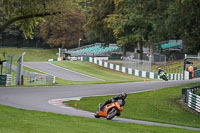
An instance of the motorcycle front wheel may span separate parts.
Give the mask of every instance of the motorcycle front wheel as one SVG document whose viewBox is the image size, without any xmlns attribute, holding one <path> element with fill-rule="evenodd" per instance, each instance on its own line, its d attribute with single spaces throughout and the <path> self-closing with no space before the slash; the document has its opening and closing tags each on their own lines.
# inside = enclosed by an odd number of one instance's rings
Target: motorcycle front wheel
<svg viewBox="0 0 200 133">
<path fill-rule="evenodd" d="M 95 118 L 100 118 L 100 115 L 99 117 L 98 113 L 97 111 L 94 115 Z"/>
<path fill-rule="evenodd" d="M 118 113 L 117 109 L 113 108 L 112 108 L 109 110 L 108 111 L 106 119 L 109 120 L 113 119 L 116 115 Z"/>
</svg>

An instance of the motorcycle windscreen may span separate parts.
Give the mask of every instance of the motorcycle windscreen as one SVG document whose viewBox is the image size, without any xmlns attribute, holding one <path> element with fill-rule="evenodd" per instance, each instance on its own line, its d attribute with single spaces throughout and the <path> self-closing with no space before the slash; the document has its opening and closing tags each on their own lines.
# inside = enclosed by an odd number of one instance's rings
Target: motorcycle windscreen
<svg viewBox="0 0 200 133">
<path fill-rule="evenodd" d="M 120 104 L 120 106 L 123 106 L 124 104 L 123 100 L 121 99 L 118 100 L 118 101 Z"/>
</svg>

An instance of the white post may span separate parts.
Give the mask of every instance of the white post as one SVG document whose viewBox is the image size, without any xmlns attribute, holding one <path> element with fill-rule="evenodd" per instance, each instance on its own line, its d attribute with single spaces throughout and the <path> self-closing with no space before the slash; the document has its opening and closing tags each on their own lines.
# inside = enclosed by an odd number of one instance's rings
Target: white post
<svg viewBox="0 0 200 133">
<path fill-rule="evenodd" d="M 60 56 L 61 51 L 60 53 L 61 50 L 60 47 L 59 50 L 58 59 Z"/>
<path fill-rule="evenodd" d="M 187 59 L 187 54 L 185 54 L 185 59 Z"/>
<path fill-rule="evenodd" d="M 22 85 L 22 81 L 23 69 L 23 62 L 24 56 L 26 53 L 25 51 L 18 60 L 17 63 L 16 77 L 16 85 Z"/>
<path fill-rule="evenodd" d="M 54 85 L 56 81 L 56 77 L 54 75 L 53 77 L 53 83 Z"/>
</svg>

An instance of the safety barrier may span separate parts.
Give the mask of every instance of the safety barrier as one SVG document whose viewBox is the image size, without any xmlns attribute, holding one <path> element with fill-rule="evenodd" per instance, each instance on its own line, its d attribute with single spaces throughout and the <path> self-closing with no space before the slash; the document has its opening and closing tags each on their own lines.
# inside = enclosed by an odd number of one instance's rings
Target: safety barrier
<svg viewBox="0 0 200 133">
<path fill-rule="evenodd" d="M 0 86 L 10 86 L 12 81 L 12 75 L 8 74 L 6 75 L 0 75 Z"/>
<path fill-rule="evenodd" d="M 24 79 L 27 83 L 28 84 L 44 84 L 48 83 L 53 84 L 55 83 L 55 76 L 47 75 L 34 72 L 26 71 L 28 70 L 23 70 L 22 74 L 23 74 L 24 77 L 25 75 L 25 79 Z M 11 83 L 12 79 L 11 75 L 8 75 L 7 73 L 7 78 L 6 85 L 12 84 Z M 14 71 L 18 70 L 17 69 L 17 67 L 12 65 L 11 69 Z"/>
<path fill-rule="evenodd" d="M 194 78 L 196 78 L 200 77 L 200 69 L 196 70 L 194 72 Z"/>
<path fill-rule="evenodd" d="M 6 84 L 6 75 L 0 75 L 0 86 L 5 86 Z"/>
<path fill-rule="evenodd" d="M 198 89 L 200 88 L 200 85 L 196 85 L 198 86 L 195 86 L 187 88 L 183 88 L 182 91 L 182 99 L 188 106 L 190 108 L 200 113 L 200 96 L 196 94 Z"/>
<path fill-rule="evenodd" d="M 6 74 L 6 86 L 10 86 L 12 83 L 12 75 L 10 74 Z"/>
<path fill-rule="evenodd" d="M 85 56 L 81 56 L 79 57 L 73 57 L 77 59 L 75 60 L 83 61 L 88 61 L 92 63 L 94 63 L 103 67 L 114 70 L 129 74 L 136 76 L 145 77 L 143 78 L 159 79 L 159 75 L 157 73 L 144 71 L 139 70 L 126 67 L 110 63 L 104 60 L 108 60 L 108 57 L 91 57 Z M 189 79 L 189 72 L 185 71 L 181 74 L 167 74 L 169 80 L 185 80 Z M 51 61 L 61 61 L 56 59 L 50 59 L 52 60 L 48 60 Z M 76 59 L 72 59 L 74 60 Z"/>
<path fill-rule="evenodd" d="M 139 70 L 125 67 L 118 65 L 106 62 L 107 61 L 100 60 L 97 58 L 89 57 L 89 62 L 94 63 L 96 64 L 104 67 L 107 68 L 118 71 L 129 74 L 136 76 L 147 78 L 155 79 L 159 79 L 159 75 L 156 73 L 144 71 Z M 171 80 L 182 80 L 189 79 L 189 72 L 186 71 L 182 74 L 168 74 L 168 79 Z"/>
<path fill-rule="evenodd" d="M 68 57 L 64 59 L 65 60 L 79 61 L 89 61 L 89 57 L 87 56 L 77 56 L 73 57 Z M 63 61 L 63 59 L 62 60 L 60 56 L 59 58 L 55 59 L 51 59 L 47 60 L 50 62 L 57 61 Z"/>
</svg>

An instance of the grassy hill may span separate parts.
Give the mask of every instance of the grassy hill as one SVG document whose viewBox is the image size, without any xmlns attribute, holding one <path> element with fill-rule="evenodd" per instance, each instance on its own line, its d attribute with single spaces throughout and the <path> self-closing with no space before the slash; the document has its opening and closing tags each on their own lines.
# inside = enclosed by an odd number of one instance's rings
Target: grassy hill
<svg viewBox="0 0 200 133">
<path fill-rule="evenodd" d="M 188 84 L 175 87 L 166 88 L 162 89 L 144 92 L 132 94 L 128 94 L 126 101 L 126 104 L 123 112 L 122 112 L 120 117 L 124 117 L 125 118 L 142 120 L 173 124 L 178 125 L 190 126 L 195 127 L 199 127 L 200 129 L 200 118 L 199 114 L 192 112 L 183 105 L 181 101 L 181 92 L 182 88 L 183 88 L 196 85 L 196 83 L 192 83 L 194 84 Z M 111 98 L 113 96 L 101 96 L 97 97 L 89 97 L 83 98 L 79 101 L 69 101 L 65 103 L 67 104 L 74 107 L 75 104 L 77 104 L 77 107 L 81 109 L 90 111 L 91 112 L 96 112 L 98 107 L 98 104 L 101 103 L 103 104 L 106 100 Z"/>
<path fill-rule="evenodd" d="M 1 117 L 0 126 L 0 132 L 3 133 L 117 133 L 115 132 L 122 133 L 198 133 L 198 131 L 194 131 L 182 129 L 166 127 L 152 126 L 143 125 L 127 123 L 122 123 L 104 120 L 79 117 L 65 115 L 43 112 L 35 111 L 31 111 L 0 105 L 0 119 Z"/>
<path fill-rule="evenodd" d="M 119 133 L 197 133 L 200 131 L 194 131 L 183 129 L 174 128 L 168 127 L 152 126 L 144 125 L 129 123 L 122 123 L 111 121 L 104 120 L 100 119 L 95 119 L 79 117 L 58 114 L 20 109 L 15 108 L 2 105 L 0 105 L 0 133 L 47 133 L 87 133 L 115 133 L 116 131 Z M 168 88 L 152 91 L 133 94 L 128 94 L 124 111 L 121 116 L 127 118 L 137 119 L 167 123 L 189 126 L 200 127 L 200 119 L 198 115 L 194 114 L 187 110 L 181 107 L 181 105 L 177 102 L 180 98 L 180 88 L 193 85 L 195 84 L 190 84 L 177 87 Z M 97 97 L 85 98 L 80 101 L 71 101 L 70 104 L 73 105 L 77 103 L 79 108 L 83 108 L 90 111 L 95 112 L 97 108 L 99 102 L 103 102 L 112 96 L 105 96 L 103 97 Z"/>
<path fill-rule="evenodd" d="M 57 132 L 58 133 L 63 133 L 92 132 L 96 133 L 107 132 L 112 133 L 116 132 L 123 133 L 167 133 L 171 132 L 182 133 L 195 133 L 198 131 L 193 131 L 182 129 L 173 128 L 167 127 L 151 126 L 135 124 L 125 123 L 121 123 L 96 119 L 77 117 L 44 112 L 35 111 L 31 111 L 0 105 L 0 133 L 42 133 L 46 132 L 51 133 Z M 128 95 L 127 104 L 123 113 L 122 112 L 122 117 L 128 118 L 145 120 L 176 124 L 198 127 L 200 122 L 199 117 L 186 110 L 184 110 L 178 102 L 180 98 L 180 89 L 185 86 L 181 86 L 177 88 L 175 87 L 152 91 L 133 94 Z M 121 82 L 145 81 L 148 79 L 140 78 L 136 77 L 111 70 L 107 69 L 91 63 L 87 62 L 72 62 L 69 61 L 65 62 L 53 62 L 57 65 L 79 72 L 92 76 L 103 79 L 104 81 L 76 82 L 69 81 L 58 79 L 57 81 L 57 85 L 75 84 L 104 83 Z M 13 61 L 16 65 L 16 61 L 20 56 L 24 52 L 28 53 L 23 57 L 25 57 L 24 61 L 46 61 L 51 58 L 55 58 L 58 57 L 54 54 L 58 51 L 56 49 L 40 50 L 31 49 L 5 48 L 0 48 L 0 56 L 3 52 L 15 54 Z M 74 105 L 76 102 L 80 108 L 91 111 L 95 112 L 97 108 L 99 102 L 103 103 L 106 100 L 111 97 L 109 96 L 105 97 L 99 97 L 85 98 L 79 102 L 75 101 L 72 101 L 68 104 Z"/>
<path fill-rule="evenodd" d="M 24 57 L 24 61 L 26 62 L 30 61 L 28 62 L 37 61 L 48 61 L 48 59 L 57 58 L 56 52 L 57 54 L 58 50 L 59 49 L 34 49 L 18 48 L 0 48 L 0 58 L 4 58 L 2 57 L 2 53 L 6 52 L 6 57 L 8 54 L 12 54 L 14 55 L 13 58 L 13 64 L 15 65 L 17 64 L 17 60 L 21 55 L 23 52 L 27 52 L 26 53 Z"/>
<path fill-rule="evenodd" d="M 148 79 L 134 76 L 126 74 L 112 70 L 104 68 L 94 64 L 88 62 L 70 61 L 65 61 L 61 62 L 52 62 L 55 64 L 68 69 L 85 74 L 94 77 L 101 79 L 101 81 L 73 81 L 65 80 L 58 78 L 56 78 L 56 85 L 65 85 L 84 84 L 90 84 L 109 83 L 114 83 L 127 82 L 146 81 L 147 81 L 152 79 Z M 17 66 L 17 59 L 20 57 L 23 52 L 27 52 L 26 53 L 24 57 L 24 62 L 42 61 L 46 61 L 49 59 L 53 58 L 57 58 L 56 53 L 57 53 L 57 49 L 34 49 L 16 48 L 0 48 L 0 55 L 2 59 L 2 55 L 5 51 L 6 55 L 11 54 L 13 54 L 13 64 Z M 25 85 L 37 85 L 37 83 L 33 83 L 29 84 L 30 83 L 25 82 Z M 24 69 L 35 72 L 38 72 L 36 71 L 26 67 L 24 67 Z M 13 72 L 13 77 L 15 77 L 15 75 Z M 13 81 L 13 85 L 15 84 Z"/>
<path fill-rule="evenodd" d="M 52 62 L 56 65 L 60 66 L 64 68 L 70 69 L 70 70 L 85 74 L 90 76 L 95 77 L 102 80 L 103 81 L 83 81 L 77 82 L 69 81 L 69 83 L 65 81 L 66 82 L 61 82 L 63 81 L 59 79 L 56 81 L 60 82 L 57 84 L 84 84 L 109 83 L 113 83 L 128 82 L 145 81 L 149 81 L 154 79 L 152 79 L 144 78 L 131 75 L 120 72 L 114 70 L 108 69 L 92 63 L 88 62 L 70 61 L 65 61 L 61 62 Z"/>
</svg>

